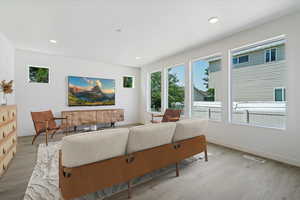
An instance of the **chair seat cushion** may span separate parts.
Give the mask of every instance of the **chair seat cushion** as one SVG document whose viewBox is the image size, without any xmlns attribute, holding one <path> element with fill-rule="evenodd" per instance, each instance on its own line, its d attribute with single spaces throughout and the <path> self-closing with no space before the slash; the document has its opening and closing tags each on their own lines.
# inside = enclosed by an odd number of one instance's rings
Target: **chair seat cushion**
<svg viewBox="0 0 300 200">
<path fill-rule="evenodd" d="M 173 139 L 173 142 L 180 141 L 186 139 L 192 138 L 201 135 L 203 135 L 203 130 L 206 128 L 207 124 L 207 120 L 197 119 L 187 119 L 185 120 L 181 120 L 176 123 L 176 128 Z"/>
<path fill-rule="evenodd" d="M 74 167 L 83 165 L 104 160 L 118 156 L 125 155 L 127 142 L 128 139 L 129 129 L 125 128 L 119 128 L 121 129 L 116 129 L 97 131 L 68 136 L 64 137 L 62 140 L 62 165 L 66 167 Z"/>
<path fill-rule="evenodd" d="M 168 123 L 165 123 L 151 124 L 139 126 L 131 128 L 130 129 L 127 148 L 127 152 L 128 154 L 146 149 L 152 148 L 158 146 L 170 143 L 172 142 L 173 135 L 176 127 L 176 123 L 172 122 Z"/>
</svg>

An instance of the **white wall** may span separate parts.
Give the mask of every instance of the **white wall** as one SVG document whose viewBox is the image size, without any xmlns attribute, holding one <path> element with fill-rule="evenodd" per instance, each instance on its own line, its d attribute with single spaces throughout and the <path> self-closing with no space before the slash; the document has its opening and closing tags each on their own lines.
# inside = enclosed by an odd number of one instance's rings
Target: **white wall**
<svg viewBox="0 0 300 200">
<path fill-rule="evenodd" d="M 210 122 L 206 134 L 209 141 L 225 145 L 281 161 L 300 166 L 300 103 L 299 80 L 300 68 L 299 63 L 300 41 L 300 28 L 298 27 L 300 19 L 300 12 L 292 15 L 283 17 L 272 22 L 233 35 L 229 37 L 200 46 L 191 50 L 161 60 L 143 67 L 141 74 L 142 93 L 141 106 L 141 115 L 144 123 L 149 123 L 150 115 L 147 111 L 147 74 L 152 71 L 168 66 L 179 63 L 185 63 L 189 67 L 189 61 L 196 58 L 203 57 L 218 53 L 222 53 L 222 73 L 221 80 L 223 84 L 221 97 L 223 106 L 223 122 Z M 228 123 L 228 107 L 229 103 L 228 92 L 228 50 L 259 41 L 265 40 L 285 33 L 288 39 L 286 46 L 286 54 L 288 70 L 288 111 L 287 130 L 282 130 L 236 125 Z M 186 87 L 187 98 L 188 98 L 186 107 L 190 107 L 190 90 Z M 191 81 L 191 77 L 187 75 L 188 80 L 186 85 Z"/>
<path fill-rule="evenodd" d="M 12 44 L 7 39 L 4 35 L 0 33 L 0 81 L 5 80 L 7 81 L 14 80 L 14 48 Z M 14 97 L 15 95 L 14 91 L 13 93 L 8 95 L 8 104 L 14 104 L 15 100 Z M 2 92 L 0 95 L 0 98 L 2 98 Z"/>
<path fill-rule="evenodd" d="M 16 102 L 18 105 L 18 135 L 21 136 L 34 134 L 34 129 L 30 114 L 31 111 L 37 111 L 49 109 L 52 109 L 56 116 L 60 116 L 60 112 L 64 110 L 81 109 L 96 109 L 121 108 L 125 110 L 125 121 L 121 123 L 117 123 L 116 125 L 137 123 L 140 121 L 139 116 L 140 80 L 140 70 L 141 69 L 116 65 L 63 57 L 31 52 L 31 51 L 16 50 L 15 60 L 16 89 Z M 67 77 L 68 75 L 115 79 L 116 83 L 116 106 L 101 106 L 95 107 L 91 106 L 83 107 L 67 107 Z M 28 76 L 27 65 L 47 66 L 50 67 L 50 84 L 46 84 L 28 83 Z M 136 76 L 136 86 L 134 89 L 122 88 L 122 77 L 126 75 Z"/>
</svg>

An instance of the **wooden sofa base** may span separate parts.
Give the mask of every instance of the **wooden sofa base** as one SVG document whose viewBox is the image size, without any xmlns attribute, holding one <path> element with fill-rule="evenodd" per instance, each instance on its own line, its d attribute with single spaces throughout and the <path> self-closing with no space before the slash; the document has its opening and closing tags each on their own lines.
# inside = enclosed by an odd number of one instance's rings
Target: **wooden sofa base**
<svg viewBox="0 0 300 200">
<path fill-rule="evenodd" d="M 179 176 L 178 163 L 187 158 L 202 152 L 205 152 L 205 161 L 207 161 L 207 148 L 205 136 L 201 135 L 196 137 L 171 144 L 168 144 L 145 150 L 137 152 L 127 155 L 121 156 L 106 160 L 77 167 L 69 168 L 62 166 L 62 156 L 60 151 L 59 160 L 59 185 L 62 197 L 66 200 L 72 199 L 90 193 L 118 184 L 126 182 L 128 183 L 128 196 L 130 199 L 131 193 L 130 180 L 150 172 L 167 166 L 172 164 L 176 164 L 176 175 Z"/>
</svg>

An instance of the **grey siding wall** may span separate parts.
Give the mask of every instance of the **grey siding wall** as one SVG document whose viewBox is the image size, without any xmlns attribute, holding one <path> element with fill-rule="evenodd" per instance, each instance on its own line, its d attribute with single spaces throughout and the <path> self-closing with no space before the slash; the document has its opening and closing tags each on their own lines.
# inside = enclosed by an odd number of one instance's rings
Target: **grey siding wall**
<svg viewBox="0 0 300 200">
<path fill-rule="evenodd" d="M 256 65 L 249 67 L 234 68 L 232 72 L 233 101 L 237 102 L 244 101 L 274 101 L 274 88 L 279 87 L 287 87 L 287 71 L 286 60 L 281 60 L 283 61 L 269 63 L 269 64 Z"/>
<path fill-rule="evenodd" d="M 205 95 L 202 93 L 194 86 L 193 89 L 193 101 L 204 101 Z"/>
<path fill-rule="evenodd" d="M 236 68 L 252 66 L 256 65 L 265 64 L 265 50 L 267 49 L 263 49 L 261 50 L 255 51 L 250 53 L 238 55 L 239 56 L 235 56 L 232 58 L 238 57 L 244 55 L 249 55 L 249 62 L 245 63 L 238 64 L 234 64 L 233 67 Z M 285 45 L 282 44 L 282 45 L 271 47 L 273 48 L 277 48 L 277 61 L 280 61 L 285 59 Z"/>
<path fill-rule="evenodd" d="M 208 67 L 209 75 L 209 88 L 214 88 L 215 90 L 215 101 L 221 101 L 221 93 L 220 95 L 222 85 L 221 76 L 221 72 L 220 74 L 221 68 L 221 59 L 213 61 L 211 61 L 209 63 L 209 69 Z"/>
<path fill-rule="evenodd" d="M 215 90 L 215 101 L 221 101 L 221 97 L 222 83 L 222 76 L 221 71 L 216 71 L 218 72 L 209 73 L 209 88 L 214 88 Z"/>
<path fill-rule="evenodd" d="M 277 50 L 277 57 L 279 61 L 269 63 L 265 63 L 265 50 L 255 51 L 248 55 L 252 58 L 249 58 L 249 62 L 244 66 L 234 66 L 233 71 L 233 101 L 274 101 L 274 88 L 279 87 L 287 87 L 286 73 L 287 73 L 284 50 L 285 46 L 284 45 L 276 46 Z M 221 83 L 221 75 L 219 71 L 221 70 L 221 60 L 209 62 L 209 88 L 215 88 L 215 101 L 220 101 L 221 97 L 220 91 L 222 86 Z"/>
<path fill-rule="evenodd" d="M 214 72 L 220 71 L 221 69 L 221 60 L 217 60 L 209 62 L 209 66 L 208 69 L 209 73 Z"/>
</svg>

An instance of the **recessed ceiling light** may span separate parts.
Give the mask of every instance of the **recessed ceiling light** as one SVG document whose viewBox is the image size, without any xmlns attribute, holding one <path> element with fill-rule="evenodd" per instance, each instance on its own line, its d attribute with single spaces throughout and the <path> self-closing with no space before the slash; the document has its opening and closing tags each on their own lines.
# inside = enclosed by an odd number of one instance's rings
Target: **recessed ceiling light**
<svg viewBox="0 0 300 200">
<path fill-rule="evenodd" d="M 141 57 L 136 57 L 137 60 L 141 59 Z"/>
<path fill-rule="evenodd" d="M 49 40 L 50 43 L 56 44 L 58 42 L 55 40 Z"/>
<path fill-rule="evenodd" d="M 216 17 L 212 17 L 208 19 L 209 23 L 214 24 L 218 22 L 220 20 Z"/>
</svg>

